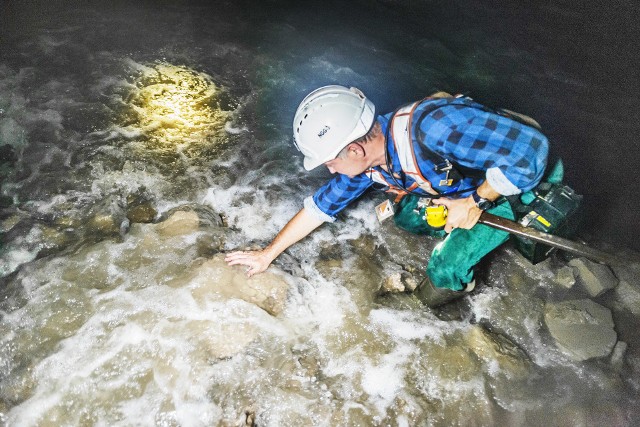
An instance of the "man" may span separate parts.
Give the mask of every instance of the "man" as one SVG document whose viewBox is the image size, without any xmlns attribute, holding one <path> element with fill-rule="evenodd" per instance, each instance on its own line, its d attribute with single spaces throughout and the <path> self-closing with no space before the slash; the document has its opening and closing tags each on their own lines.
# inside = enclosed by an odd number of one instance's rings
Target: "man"
<svg viewBox="0 0 640 427">
<path fill-rule="evenodd" d="M 413 232 L 436 235 L 449 234 L 434 250 L 427 266 L 427 278 L 418 290 L 419 297 L 429 305 L 436 306 L 473 289 L 473 268 L 481 258 L 507 240 L 509 234 L 477 223 L 483 210 L 512 219 L 514 214 L 502 196 L 514 195 L 534 188 L 543 176 L 548 153 L 548 140 L 537 129 L 520 116 L 493 111 L 465 97 L 455 97 L 442 93 L 402 107 L 393 113 L 376 117 L 374 104 L 357 89 L 334 85 L 317 89 L 304 98 L 295 115 L 293 127 L 296 147 L 304 154 L 304 168 L 310 170 L 324 164 L 335 177 L 304 201 L 304 206 L 263 250 L 234 252 L 227 255 L 228 265 L 248 265 L 248 277 L 264 271 L 281 252 L 310 233 L 324 222 L 333 222 L 338 213 L 370 187 L 377 185 L 396 196 L 395 220 L 398 225 Z M 444 231 L 438 231 L 424 222 L 425 199 L 436 205 L 444 205 L 448 210 Z M 392 211 L 391 206 L 381 206 L 381 216 Z"/>
</svg>

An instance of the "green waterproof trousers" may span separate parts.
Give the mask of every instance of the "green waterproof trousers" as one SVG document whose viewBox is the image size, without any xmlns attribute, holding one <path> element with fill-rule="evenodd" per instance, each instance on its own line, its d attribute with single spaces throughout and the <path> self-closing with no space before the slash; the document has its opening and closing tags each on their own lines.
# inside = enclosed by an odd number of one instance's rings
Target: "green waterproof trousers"
<svg viewBox="0 0 640 427">
<path fill-rule="evenodd" d="M 423 217 L 425 208 L 417 209 L 418 197 L 413 195 L 406 195 L 396 207 L 394 219 L 397 226 L 405 230 L 413 233 L 446 238 L 435 247 L 429 260 L 426 272 L 435 287 L 456 290 L 462 290 L 466 284 L 473 279 L 473 267 L 487 254 L 508 240 L 510 234 L 482 224 L 477 224 L 470 230 L 458 228 L 454 229 L 448 236 L 443 229 L 438 230 L 429 226 Z M 498 205 L 488 211 L 492 214 L 514 220 L 514 214 L 508 202 L 503 199 Z"/>
</svg>

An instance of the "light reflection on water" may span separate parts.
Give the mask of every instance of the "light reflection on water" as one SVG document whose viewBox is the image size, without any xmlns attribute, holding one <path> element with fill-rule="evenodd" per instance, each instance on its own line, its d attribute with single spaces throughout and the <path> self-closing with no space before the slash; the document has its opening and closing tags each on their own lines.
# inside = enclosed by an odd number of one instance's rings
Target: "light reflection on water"
<svg viewBox="0 0 640 427">
<path fill-rule="evenodd" d="M 160 62 L 148 65 L 143 65 L 130 62 L 138 74 L 126 100 L 128 107 L 133 110 L 133 114 L 125 114 L 122 119 L 127 123 L 121 129 L 122 133 L 139 137 L 137 142 L 142 151 L 149 151 L 151 156 L 138 152 L 141 157 L 153 161 L 154 156 L 160 155 L 172 157 L 177 154 L 196 160 L 201 157 L 209 158 L 212 153 L 219 153 L 226 141 L 225 124 L 230 121 L 232 112 L 224 110 L 220 105 L 220 96 L 225 97 L 223 88 L 217 86 L 209 75 L 184 66 Z"/>
<path fill-rule="evenodd" d="M 184 67 L 165 64 L 157 64 L 146 69 L 136 82 L 137 90 L 132 94 L 131 101 L 140 117 L 140 126 L 144 131 L 148 132 L 155 143 L 162 144 L 183 145 L 200 141 L 207 138 L 218 125 L 222 118 L 220 113 L 211 107 L 216 93 L 216 88 L 209 76 Z"/>
</svg>

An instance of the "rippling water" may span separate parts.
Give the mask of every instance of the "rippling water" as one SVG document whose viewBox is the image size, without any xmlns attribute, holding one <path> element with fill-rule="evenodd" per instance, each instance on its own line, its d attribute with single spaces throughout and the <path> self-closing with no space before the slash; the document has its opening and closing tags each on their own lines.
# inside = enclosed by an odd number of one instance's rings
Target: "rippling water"
<svg viewBox="0 0 640 427">
<path fill-rule="evenodd" d="M 640 363 L 636 318 L 616 318 L 618 336 L 630 344 L 622 374 L 606 360 L 573 363 L 552 345 L 540 319 L 544 299 L 560 297 L 551 282 L 554 265 L 531 267 L 507 247 L 494 256 L 485 280 L 492 285 L 461 306 L 439 314 L 424 309 L 410 295 L 380 296 L 377 291 L 389 272 L 420 271 L 436 241 L 405 235 L 388 224 L 380 227 L 372 215 L 375 198 L 363 199 L 335 225 L 328 225 L 289 251 L 295 266 L 283 312 L 276 317 L 242 300 L 221 298 L 209 287 L 234 280 L 231 276 L 205 277 L 201 266 L 216 250 L 267 242 L 301 206 L 301 200 L 326 179 L 326 171 L 305 172 L 290 139 L 290 121 L 298 102 L 311 88 L 332 82 L 360 86 L 385 111 L 438 89 L 471 92 L 476 98 L 534 115 L 549 131 L 570 169 L 605 158 L 585 123 L 590 116 L 602 134 L 617 128 L 614 138 L 626 137 L 632 129 L 603 103 L 587 108 L 583 102 L 591 95 L 613 94 L 617 106 L 633 102 L 634 93 L 620 99 L 619 88 L 591 86 L 593 76 L 572 63 L 582 54 L 561 55 L 576 36 L 570 29 L 583 15 L 561 4 L 531 7 L 536 19 L 527 33 L 521 26 L 524 12 L 472 3 L 420 3 L 368 2 L 307 7 L 282 1 L 267 1 L 258 6 L 243 2 L 120 5 L 116 7 L 57 4 L 2 4 L 3 38 L 0 42 L 0 163 L 3 246 L 0 261 L 0 422 L 11 426 L 74 425 L 242 425 L 252 418 L 259 425 L 540 425 L 624 425 L 637 416 Z M 198 211 L 201 225 L 184 233 L 164 234 L 158 224 L 178 208 Z M 622 167 L 605 166 L 616 181 L 635 155 L 612 159 Z M 577 149 L 574 137 L 588 134 L 589 147 Z M 547 41 L 547 33 L 563 21 L 570 24 Z M 577 180 L 583 194 L 601 186 Z M 620 213 L 630 230 L 638 217 Z M 588 44 L 597 60 L 601 45 Z"/>
</svg>

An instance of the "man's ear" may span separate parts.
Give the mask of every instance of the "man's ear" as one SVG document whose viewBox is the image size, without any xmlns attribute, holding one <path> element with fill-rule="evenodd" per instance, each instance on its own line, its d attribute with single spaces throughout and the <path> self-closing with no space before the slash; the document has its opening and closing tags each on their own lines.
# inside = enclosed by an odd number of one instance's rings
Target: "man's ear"
<svg viewBox="0 0 640 427">
<path fill-rule="evenodd" d="M 348 148 L 348 152 L 353 152 L 357 157 L 361 157 L 364 156 L 365 152 L 363 148 L 360 144 L 356 143 L 351 143 Z"/>
</svg>

